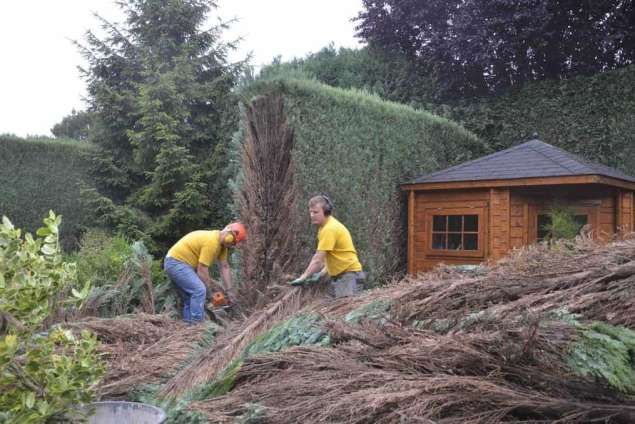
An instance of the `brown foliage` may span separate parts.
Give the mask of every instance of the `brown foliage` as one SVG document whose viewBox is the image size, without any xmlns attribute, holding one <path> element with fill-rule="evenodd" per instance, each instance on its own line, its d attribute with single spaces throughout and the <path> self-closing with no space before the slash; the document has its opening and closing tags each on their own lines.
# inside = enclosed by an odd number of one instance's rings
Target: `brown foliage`
<svg viewBox="0 0 635 424">
<path fill-rule="evenodd" d="M 253 306 L 257 304 L 262 306 L 275 297 L 276 291 L 271 289 L 272 283 L 284 278 L 283 272 L 289 272 L 298 261 L 296 253 L 299 249 L 296 235 L 298 230 L 295 214 L 297 198 L 291 152 L 294 145 L 294 132 L 288 125 L 284 110 L 284 102 L 282 96 L 259 96 L 246 105 L 246 133 L 242 151 L 242 168 L 245 175 L 240 193 L 240 207 L 241 221 L 249 228 L 249 238 L 242 250 L 242 273 L 246 283 L 240 293 L 241 304 Z"/>
<path fill-rule="evenodd" d="M 436 273 L 424 274 L 418 279 L 411 280 L 412 288 L 397 303 L 396 318 L 402 321 L 423 320 L 446 320 L 451 329 L 469 314 L 481 312 L 482 318 L 495 323 L 500 320 L 516 316 L 523 311 L 538 313 L 564 308 L 573 313 L 581 314 L 584 318 L 602 321 L 635 329 L 635 243 L 632 239 L 614 242 L 607 246 L 596 245 L 583 238 L 576 243 L 562 243 L 555 246 L 537 245 L 526 248 L 510 256 L 496 266 L 486 269 L 484 276 L 468 277 L 456 273 L 449 269 L 440 269 Z"/>
<path fill-rule="evenodd" d="M 320 288 L 304 289 L 294 287 L 289 289 L 273 302 L 261 310 L 257 310 L 243 321 L 235 322 L 216 338 L 214 347 L 208 351 L 202 352 L 192 362 L 166 383 L 162 391 L 162 397 L 177 397 L 201 384 L 211 381 L 219 375 L 232 361 L 238 357 L 246 346 L 256 337 L 265 332 L 278 322 L 288 318 L 316 299 L 321 297 Z"/>
<path fill-rule="evenodd" d="M 425 423 L 572 422 L 588 422 L 595 419 L 599 422 L 628 423 L 635 418 L 635 400 L 616 395 L 593 381 L 570 375 L 563 366 L 562 354 L 573 333 L 565 324 L 556 322 L 538 327 L 535 323 L 491 332 L 480 332 L 451 337 L 392 324 L 381 327 L 370 323 L 356 329 L 336 322 L 330 328 L 338 344 L 335 348 L 296 347 L 284 352 L 256 357 L 245 362 L 238 375 L 236 388 L 227 395 L 194 403 L 191 408 L 205 413 L 212 422 L 231 422 L 234 416 L 246 412 L 246 402 L 257 403 L 266 408 L 266 422 L 277 423 L 305 422 L 320 423 L 372 423 L 417 422 Z"/>
<path fill-rule="evenodd" d="M 165 316 L 140 314 L 134 316 L 109 319 L 91 319 L 65 324 L 65 326 L 75 331 L 88 330 L 95 334 L 100 342 L 99 352 L 107 363 L 107 373 L 99 387 L 99 396 L 110 398 L 124 398 L 133 387 L 142 384 L 156 384 L 161 383 L 178 369 L 192 353 L 205 332 L 206 326 L 189 326 Z"/>
<path fill-rule="evenodd" d="M 635 240 L 622 240 L 603 247 L 582 238 L 575 243 L 533 246 L 515 253 L 495 266 L 470 274 L 442 267 L 432 272 L 409 278 L 385 288 L 367 292 L 361 297 L 307 305 L 304 309 L 320 313 L 330 319 L 329 330 L 335 346 L 331 348 L 301 347 L 248 359 L 239 372 L 234 389 L 226 395 L 193 403 L 190 408 L 204 413 L 212 422 L 230 422 L 238 415 L 249 412 L 248 404 L 260 404 L 265 412 L 261 422 L 283 423 L 290 422 L 392 423 L 398 422 L 447 423 L 549 422 L 576 423 L 590 422 L 629 423 L 635 421 L 635 398 L 616 393 L 601 382 L 573 375 L 566 364 L 567 349 L 577 334 L 570 325 L 549 318 L 549 312 L 562 308 L 582 315 L 581 319 L 600 320 L 635 328 L 633 313 L 635 262 Z M 354 327 L 339 320 L 348 312 L 372 301 L 381 299 L 391 302 L 390 320 L 382 326 L 367 322 Z M 424 328 L 444 320 L 447 334 L 412 328 L 414 319 Z M 467 317 L 485 310 L 476 320 Z"/>
</svg>

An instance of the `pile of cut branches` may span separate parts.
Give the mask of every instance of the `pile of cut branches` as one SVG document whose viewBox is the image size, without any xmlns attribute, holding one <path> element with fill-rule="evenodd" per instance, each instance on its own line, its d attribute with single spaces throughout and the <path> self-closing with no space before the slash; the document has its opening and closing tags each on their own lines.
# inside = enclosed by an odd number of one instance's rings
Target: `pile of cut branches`
<svg viewBox="0 0 635 424">
<path fill-rule="evenodd" d="M 534 246 L 520 251 L 494 266 L 467 273 L 447 268 L 409 278 L 385 288 L 367 292 L 364 296 L 332 302 L 313 302 L 298 311 L 319 313 L 327 323 L 331 346 L 297 346 L 278 352 L 247 357 L 233 377 L 232 391 L 190 403 L 189 409 L 202 413 L 212 422 L 231 422 L 237 418 L 267 422 L 417 422 L 442 423 L 547 422 L 590 422 L 625 423 L 635 422 L 635 372 L 631 353 L 635 351 L 635 304 L 635 240 L 623 240 L 601 247 L 584 238 L 576 242 Z M 231 346 L 230 338 L 206 355 L 209 361 Z"/>
<path fill-rule="evenodd" d="M 570 345 L 576 340 L 578 331 L 574 326 L 557 321 L 539 322 L 535 321 L 495 331 L 449 336 L 398 325 L 369 323 L 358 327 L 333 322 L 329 327 L 337 344 L 332 348 L 296 347 L 283 352 L 255 357 L 245 362 L 236 378 L 237 387 L 227 395 L 193 403 L 190 408 L 205 414 L 211 422 L 233 422 L 236 416 L 252 414 L 254 404 L 260 406 L 260 422 L 367 423 L 419 422 L 428 423 L 575 422 L 631 423 L 635 418 L 635 399 L 612 389 L 592 376 L 578 375 L 567 366 Z"/>
<path fill-rule="evenodd" d="M 111 399 L 124 398 L 129 394 L 130 390 L 141 384 L 159 384 L 186 364 L 198 345 L 206 335 L 214 332 L 215 328 L 208 325 L 189 326 L 162 315 L 139 314 L 110 319 L 89 319 L 65 325 L 74 331 L 88 330 L 95 334 L 101 343 L 98 351 L 108 363 L 107 372 L 99 387 L 100 396 Z"/>
</svg>

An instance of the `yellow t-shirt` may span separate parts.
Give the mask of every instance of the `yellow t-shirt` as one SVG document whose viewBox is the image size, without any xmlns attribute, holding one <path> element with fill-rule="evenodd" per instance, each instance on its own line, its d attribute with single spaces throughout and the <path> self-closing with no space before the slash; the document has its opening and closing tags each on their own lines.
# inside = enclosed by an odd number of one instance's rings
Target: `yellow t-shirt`
<svg viewBox="0 0 635 424">
<path fill-rule="evenodd" d="M 362 271 L 362 267 L 358 259 L 356 250 L 349 232 L 345 226 L 331 215 L 320 228 L 318 232 L 318 243 L 317 250 L 326 252 L 326 265 L 327 271 L 330 276 L 335 276 L 345 272 L 358 272 Z"/>
<path fill-rule="evenodd" d="M 211 231 L 201 230 L 191 232 L 184 236 L 168 251 L 167 256 L 189 264 L 196 269 L 198 262 L 208 267 L 212 265 L 215 260 L 227 260 L 228 252 L 227 248 L 223 247 L 220 242 L 220 231 L 216 230 Z"/>
</svg>

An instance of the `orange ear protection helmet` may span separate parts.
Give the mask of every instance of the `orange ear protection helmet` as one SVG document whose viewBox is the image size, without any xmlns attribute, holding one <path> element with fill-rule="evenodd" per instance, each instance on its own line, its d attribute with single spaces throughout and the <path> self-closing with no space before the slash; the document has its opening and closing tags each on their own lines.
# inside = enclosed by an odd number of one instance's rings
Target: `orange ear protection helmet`
<svg viewBox="0 0 635 424">
<path fill-rule="evenodd" d="M 224 231 L 230 231 L 225 236 L 223 240 L 224 244 L 235 244 L 244 240 L 246 240 L 247 236 L 246 228 L 241 222 L 235 222 L 230 224 L 225 227 Z"/>
</svg>

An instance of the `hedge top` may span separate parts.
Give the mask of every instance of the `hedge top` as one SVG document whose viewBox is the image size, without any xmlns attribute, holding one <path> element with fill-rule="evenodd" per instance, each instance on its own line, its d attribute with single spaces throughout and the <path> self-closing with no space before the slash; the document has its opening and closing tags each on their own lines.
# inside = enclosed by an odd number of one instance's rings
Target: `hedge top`
<svg viewBox="0 0 635 424">
<path fill-rule="evenodd" d="M 278 76 L 273 78 L 259 80 L 244 88 L 242 92 L 243 101 L 247 102 L 256 96 L 277 93 L 294 93 L 301 92 L 326 99 L 334 105 L 364 109 L 374 109 L 381 113 L 388 115 L 397 115 L 404 119 L 408 118 L 434 124 L 446 125 L 463 136 L 477 140 L 475 135 L 455 122 L 422 109 L 415 109 L 407 105 L 381 99 L 378 95 L 354 88 L 348 89 L 333 87 L 312 79 L 288 78 Z"/>
</svg>

